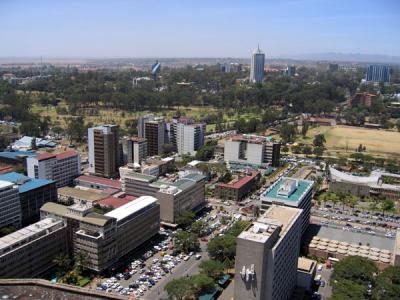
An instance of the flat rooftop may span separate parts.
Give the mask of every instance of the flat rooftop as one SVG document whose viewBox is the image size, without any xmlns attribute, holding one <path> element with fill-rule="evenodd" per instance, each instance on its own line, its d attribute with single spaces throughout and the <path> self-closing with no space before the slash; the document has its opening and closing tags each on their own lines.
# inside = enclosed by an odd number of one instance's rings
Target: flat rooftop
<svg viewBox="0 0 400 300">
<path fill-rule="evenodd" d="M 134 179 L 137 180 L 145 182 L 152 182 L 156 180 L 157 178 L 154 176 L 144 174 L 136 172 L 128 172 L 125 177 L 129 177 Z"/>
<path fill-rule="evenodd" d="M 45 218 L 45 219 L 26 227 L 12 233 L 1 238 L 0 239 L 0 253 L 4 251 L 8 248 L 14 249 L 28 242 L 29 242 L 38 237 L 47 234 L 52 231 L 61 228 L 64 222 L 56 220 L 52 218 Z"/>
<path fill-rule="evenodd" d="M 100 185 L 117 189 L 121 189 L 121 182 L 118 180 L 113 180 L 90 175 L 82 175 L 75 179 L 76 182 L 85 182 L 91 184 Z"/>
<path fill-rule="evenodd" d="M 275 231 L 279 230 L 278 235 L 280 237 L 285 234 L 290 225 L 296 218 L 300 216 L 301 210 L 299 209 L 288 207 L 272 205 L 267 211 L 264 215 L 260 216 L 248 229 L 242 232 L 239 236 L 239 238 L 253 241 L 263 243 L 265 243 L 271 235 L 273 235 Z"/>
<path fill-rule="evenodd" d="M 298 270 L 304 272 L 308 273 L 312 273 L 316 266 L 316 262 L 313 260 L 303 257 L 299 257 L 298 260 Z"/>
<path fill-rule="evenodd" d="M 272 185 L 262 196 L 262 200 L 277 202 L 281 202 L 290 205 L 297 205 L 305 194 L 312 188 L 314 183 L 311 181 L 292 178 L 283 177 Z M 280 194 L 280 188 L 282 187 L 286 180 L 293 180 L 297 181 L 296 189 L 287 196 Z"/>
<path fill-rule="evenodd" d="M 121 198 L 119 197 L 111 197 L 113 196 L 97 201 L 96 203 L 102 206 L 113 206 L 111 207 L 117 208 L 137 199 L 136 197 L 129 195 L 127 195 Z"/>
<path fill-rule="evenodd" d="M 78 198 L 81 200 L 85 200 L 91 202 L 97 201 L 105 198 L 109 195 L 100 191 L 92 189 L 88 190 L 82 190 L 78 188 L 68 187 L 63 187 L 58 189 L 58 194 L 64 196 L 69 197 Z"/>
<path fill-rule="evenodd" d="M 159 200 L 151 196 L 141 196 L 135 200 L 128 203 L 119 207 L 104 215 L 104 216 L 114 218 L 118 220 L 118 221 L 122 220 L 132 214 L 141 210 L 142 209 L 155 203 Z"/>
</svg>

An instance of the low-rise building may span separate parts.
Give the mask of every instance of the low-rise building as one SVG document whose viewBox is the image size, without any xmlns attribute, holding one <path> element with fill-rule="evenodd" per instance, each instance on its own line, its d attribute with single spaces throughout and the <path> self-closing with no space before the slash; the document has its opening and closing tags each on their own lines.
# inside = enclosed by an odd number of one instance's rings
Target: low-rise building
<svg viewBox="0 0 400 300">
<path fill-rule="evenodd" d="M 285 300 L 290 298 L 296 286 L 297 276 L 298 257 L 300 249 L 300 242 L 302 222 L 301 209 L 273 205 L 265 214 L 257 219 L 250 227 L 246 229 L 238 236 L 236 248 L 234 298 L 236 300 L 248 300 L 252 299 L 263 300 Z"/>
<path fill-rule="evenodd" d="M 51 179 L 55 181 L 57 188 L 65 186 L 72 185 L 73 179 L 79 176 L 81 172 L 80 159 L 80 154 L 76 151 L 71 150 L 58 153 L 46 153 L 48 152 L 37 154 L 36 156 L 27 158 L 27 173 L 29 177 L 39 179 Z"/>
<path fill-rule="evenodd" d="M 272 185 L 260 196 L 261 202 L 261 209 L 266 210 L 270 206 L 274 204 L 279 205 L 299 208 L 302 209 L 302 235 L 306 231 L 309 224 L 311 209 L 311 203 L 313 192 L 313 188 L 314 182 L 307 180 L 301 180 L 293 178 L 283 177 L 277 181 Z"/>
<path fill-rule="evenodd" d="M 105 178 L 89 175 L 82 175 L 74 179 L 74 184 L 77 186 L 100 190 L 108 190 L 112 189 L 118 191 L 122 190 L 121 189 L 121 182 L 118 180 L 116 180 Z"/>
<path fill-rule="evenodd" d="M 104 215 L 93 212 L 92 207 L 80 204 L 75 204 L 69 207 L 53 203 L 48 203 L 41 208 L 41 212 L 42 218 L 50 217 L 64 220 L 68 226 L 68 230 L 67 234 L 70 247 L 69 251 L 76 255 L 82 253 L 86 256 L 86 261 L 84 267 L 100 273 L 113 266 L 121 257 L 134 250 L 142 244 L 152 238 L 159 231 L 160 213 L 160 207 L 155 197 L 145 196 L 137 199 L 119 207 Z"/>
<path fill-rule="evenodd" d="M 11 182 L 18 186 L 20 208 L 21 210 L 21 218 L 22 226 L 26 226 L 38 221 L 40 218 L 40 207 L 47 202 L 57 202 L 57 190 L 55 181 L 44 179 L 34 179 L 15 172 L 11 172 L 0 175 L 0 180 Z"/>
<path fill-rule="evenodd" d="M 298 258 L 297 279 L 297 287 L 300 287 L 308 291 L 311 291 L 313 286 L 317 267 L 317 262 L 313 260 L 305 258 L 306 257 L 300 257 Z"/>
<path fill-rule="evenodd" d="M 39 275 L 50 269 L 55 265 L 54 260 L 57 255 L 67 253 L 67 228 L 65 222 L 51 218 L 45 218 L 40 221 L 1 238 L 0 239 L 0 278 L 15 278 L 34 277 Z"/>
<path fill-rule="evenodd" d="M 122 189 L 126 194 L 136 196 L 134 197 L 146 196 L 146 195 L 155 197 L 159 200 L 161 212 L 161 219 L 164 223 L 173 224 L 175 223 L 176 218 L 184 212 L 190 210 L 196 211 L 202 208 L 205 203 L 205 176 L 198 174 L 189 174 L 186 176 L 173 182 L 164 180 L 163 181 L 159 180 L 154 176 L 133 172 L 125 174 L 122 179 Z"/>
<path fill-rule="evenodd" d="M 245 174 L 232 182 L 228 183 L 217 183 L 215 187 L 214 194 L 216 198 L 227 200 L 240 201 L 252 190 L 257 182 L 261 176 L 260 172 L 252 170 L 250 174 Z"/>
<path fill-rule="evenodd" d="M 69 187 L 63 187 L 58 189 L 58 202 L 68 205 L 83 203 L 85 203 L 92 207 L 95 202 L 110 196 L 110 195 L 100 190 L 90 189 L 84 189 Z"/>
</svg>

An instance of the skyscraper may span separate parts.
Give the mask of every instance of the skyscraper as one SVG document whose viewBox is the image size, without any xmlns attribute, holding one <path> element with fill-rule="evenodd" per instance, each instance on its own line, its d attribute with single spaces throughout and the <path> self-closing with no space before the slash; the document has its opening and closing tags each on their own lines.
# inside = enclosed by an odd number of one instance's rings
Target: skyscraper
<svg viewBox="0 0 400 300">
<path fill-rule="evenodd" d="M 296 285 L 298 256 L 300 250 L 301 224 L 302 220 L 301 215 L 301 209 L 272 205 L 266 213 L 258 218 L 255 222 L 241 233 L 237 238 L 235 269 L 234 300 L 286 300 L 290 298 Z"/>
<path fill-rule="evenodd" d="M 105 177 L 113 177 L 118 176 L 118 169 L 120 160 L 119 137 L 119 125 L 103 125 L 98 127 L 88 128 L 89 162 L 89 172 L 95 175 Z"/>
<path fill-rule="evenodd" d="M 147 148 L 148 156 L 161 155 L 163 147 L 165 143 L 166 139 L 166 124 L 163 118 L 154 118 L 154 120 L 146 122 L 144 128 L 145 126 L 145 132 L 144 136 L 147 140 Z"/>
<path fill-rule="evenodd" d="M 206 129 L 206 124 L 201 124 L 195 123 L 193 119 L 180 118 L 178 119 L 173 119 L 173 121 L 170 125 L 170 142 L 173 146 L 175 151 L 176 151 L 180 154 L 185 154 L 189 153 L 193 156 L 204 144 L 204 136 Z"/>
<path fill-rule="evenodd" d="M 366 79 L 367 82 L 376 82 L 389 83 L 391 79 L 390 68 L 389 66 L 381 65 L 369 65 L 367 70 Z"/>
<path fill-rule="evenodd" d="M 253 51 L 251 59 L 250 81 L 254 83 L 260 83 L 263 81 L 264 77 L 264 73 L 265 55 L 263 51 L 258 47 L 258 48 Z"/>
</svg>

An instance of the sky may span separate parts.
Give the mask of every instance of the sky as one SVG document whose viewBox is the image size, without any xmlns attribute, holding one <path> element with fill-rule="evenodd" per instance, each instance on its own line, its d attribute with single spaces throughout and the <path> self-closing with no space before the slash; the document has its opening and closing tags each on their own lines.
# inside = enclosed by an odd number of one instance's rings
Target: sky
<svg viewBox="0 0 400 300">
<path fill-rule="evenodd" d="M 107 0 L 0 0 L 0 57 L 151 57 L 229 57 L 248 58 L 258 43 L 269 57 L 289 57 L 294 55 L 331 52 L 373 54 L 400 55 L 400 0 L 212 0 L 142 0 Z"/>
</svg>

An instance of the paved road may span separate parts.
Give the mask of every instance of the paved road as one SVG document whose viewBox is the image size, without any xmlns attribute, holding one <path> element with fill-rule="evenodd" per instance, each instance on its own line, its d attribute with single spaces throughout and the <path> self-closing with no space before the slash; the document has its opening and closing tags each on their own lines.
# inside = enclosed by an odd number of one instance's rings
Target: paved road
<svg viewBox="0 0 400 300">
<path fill-rule="evenodd" d="M 317 271 L 317 274 L 321 274 L 322 278 L 321 279 L 326 282 L 326 283 L 325 287 L 319 287 L 318 291 L 321 295 L 323 300 L 324 299 L 328 299 L 331 297 L 332 293 L 332 288 L 330 284 L 330 278 L 332 273 L 332 269 L 327 269 L 324 265 L 322 271 Z"/>
<path fill-rule="evenodd" d="M 164 289 L 168 282 L 172 281 L 171 280 L 185 276 L 191 276 L 199 273 L 199 269 L 198 267 L 201 261 L 208 260 L 208 254 L 206 250 L 206 243 L 201 243 L 201 252 L 197 252 L 203 256 L 200 260 L 196 260 L 193 255 L 188 261 L 184 261 L 177 266 L 172 270 L 172 274 L 168 274 L 161 279 L 151 290 L 146 293 L 144 299 L 165 299 L 168 297 L 168 293 Z"/>
</svg>

